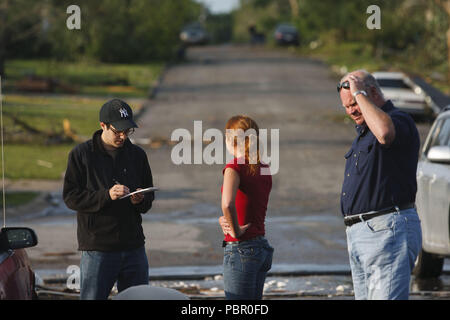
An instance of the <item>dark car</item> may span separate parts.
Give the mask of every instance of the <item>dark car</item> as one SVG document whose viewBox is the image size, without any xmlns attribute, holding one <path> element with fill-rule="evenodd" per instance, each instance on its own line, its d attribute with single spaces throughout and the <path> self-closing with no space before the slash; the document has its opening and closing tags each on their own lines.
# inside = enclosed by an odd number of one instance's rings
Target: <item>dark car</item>
<svg viewBox="0 0 450 320">
<path fill-rule="evenodd" d="M 276 28 L 274 34 L 275 40 L 278 45 L 293 45 L 298 46 L 299 44 L 299 35 L 296 27 L 290 24 L 282 23 L 284 24 L 279 24 Z"/>
<path fill-rule="evenodd" d="M 199 23 L 194 23 L 184 27 L 180 33 L 180 38 L 185 45 L 197 45 L 206 44 L 209 40 L 209 35 L 208 33 L 203 26 Z"/>
<path fill-rule="evenodd" d="M 0 232 L 0 300 L 31 300 L 37 297 L 35 290 L 35 275 L 32 269 L 26 252 L 24 248 L 35 246 L 37 243 L 37 237 L 34 231 L 28 228 L 2 228 Z"/>
</svg>

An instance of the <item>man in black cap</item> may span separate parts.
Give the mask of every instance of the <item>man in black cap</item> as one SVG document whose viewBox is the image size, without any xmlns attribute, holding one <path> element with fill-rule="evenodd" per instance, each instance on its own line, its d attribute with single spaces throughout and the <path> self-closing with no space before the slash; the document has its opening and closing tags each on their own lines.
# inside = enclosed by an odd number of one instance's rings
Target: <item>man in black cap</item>
<svg viewBox="0 0 450 320">
<path fill-rule="evenodd" d="M 101 130 L 96 131 L 91 139 L 78 145 L 70 152 L 64 181 L 63 196 L 66 205 L 77 212 L 77 233 L 79 248 L 82 252 L 81 261 L 81 299 L 107 299 L 116 280 L 119 292 L 129 287 L 148 283 L 148 263 L 144 245 L 141 213 L 145 213 L 151 208 L 155 193 L 137 194 L 122 199 L 132 191 L 153 186 L 152 174 L 145 151 L 132 143 L 128 138 L 137 126 L 133 119 L 132 110 L 128 104 L 118 99 L 113 99 L 102 106 L 99 117 Z"/>
</svg>

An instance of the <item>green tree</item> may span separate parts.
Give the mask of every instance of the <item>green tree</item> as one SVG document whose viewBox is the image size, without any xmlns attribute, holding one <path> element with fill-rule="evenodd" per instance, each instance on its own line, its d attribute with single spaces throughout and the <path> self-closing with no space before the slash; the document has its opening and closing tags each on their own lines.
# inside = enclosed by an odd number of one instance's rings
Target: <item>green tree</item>
<svg viewBox="0 0 450 320">
<path fill-rule="evenodd" d="M 231 41 L 233 36 L 233 15 L 230 13 L 225 13 L 221 14 L 208 14 L 206 18 L 205 24 L 207 30 L 211 36 L 212 43 L 226 43 Z"/>
<path fill-rule="evenodd" d="M 203 10 L 203 6 L 193 0 L 77 0 L 76 4 L 81 8 L 81 30 L 69 30 L 66 26 L 66 21 L 69 16 L 66 12 L 67 7 L 74 2 L 70 0 L 42 0 L 38 1 L 20 0 L 0 0 L 0 74 L 4 75 L 4 63 L 7 58 L 12 57 L 35 58 L 40 56 L 60 60 L 73 60 L 85 56 L 107 62 L 125 62 L 129 63 L 147 61 L 158 59 L 166 60 L 171 58 L 179 44 L 179 32 L 183 25 L 197 20 Z"/>
<path fill-rule="evenodd" d="M 435 1 L 444 11 L 446 15 L 447 19 L 446 18 L 447 24 L 446 38 L 447 46 L 447 78 L 450 83 L 450 22 L 449 24 L 450 18 L 450 0 L 435 0 Z"/>
<path fill-rule="evenodd" d="M 242 40 L 247 24 L 251 22 L 267 34 L 276 23 L 285 20 L 289 20 L 297 26 L 300 32 L 300 38 L 302 45 L 308 45 L 311 41 L 320 39 L 322 43 L 332 48 L 344 47 L 349 50 L 366 54 L 376 60 L 386 62 L 387 64 L 399 62 L 403 64 L 409 64 L 411 70 L 441 70 L 445 65 L 450 80 L 450 0 L 360 0 L 356 1 L 340 0 L 241 0 L 241 6 L 235 14 L 234 27 L 236 39 Z M 366 11 L 370 5 L 377 5 L 381 10 L 381 29 L 369 30 L 366 25 L 369 15 Z"/>
<path fill-rule="evenodd" d="M 281 22 L 288 22 L 292 20 L 292 12 L 290 0 L 241 0 L 239 9 L 233 13 L 233 22 L 234 20 L 233 32 L 234 40 L 239 42 L 248 41 L 250 37 L 248 31 L 249 26 L 254 26 L 258 32 L 265 34 L 267 36 L 273 32 L 276 25 Z"/>
<path fill-rule="evenodd" d="M 191 0 L 105 0 L 99 2 L 92 14 L 96 19 L 89 25 L 90 41 L 87 52 L 103 61 L 112 62 L 122 62 L 145 61 L 156 59 L 165 59 L 171 57 L 179 43 L 179 33 L 183 25 L 189 22 L 197 20 L 203 7 Z"/>
<path fill-rule="evenodd" d="M 42 23 L 42 17 L 47 7 L 47 1 L 41 5 L 25 0 L 2 0 L 0 3 L 0 75 L 5 76 L 5 62 L 7 58 L 33 53 L 35 40 L 43 30 L 45 26 Z"/>
</svg>

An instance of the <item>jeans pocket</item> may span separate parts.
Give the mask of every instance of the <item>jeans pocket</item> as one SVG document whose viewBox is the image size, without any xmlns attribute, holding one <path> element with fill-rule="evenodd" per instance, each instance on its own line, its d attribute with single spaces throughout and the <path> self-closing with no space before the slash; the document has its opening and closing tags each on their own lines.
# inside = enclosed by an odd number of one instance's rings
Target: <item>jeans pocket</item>
<svg viewBox="0 0 450 320">
<path fill-rule="evenodd" d="M 395 219 L 394 215 L 389 215 L 376 217 L 367 221 L 366 222 L 367 227 L 373 232 L 379 232 L 384 231 L 393 230 L 395 226 Z"/>
<path fill-rule="evenodd" d="M 274 249 L 274 248 L 269 246 L 264 248 L 265 252 L 266 250 L 266 257 L 261 269 L 261 271 L 266 272 L 267 272 L 271 269 L 272 265 L 272 264 Z"/>
<path fill-rule="evenodd" d="M 238 248 L 239 255 L 240 255 L 242 259 L 254 259 L 261 254 L 262 248 L 260 247 L 240 247 L 242 248 Z"/>
</svg>

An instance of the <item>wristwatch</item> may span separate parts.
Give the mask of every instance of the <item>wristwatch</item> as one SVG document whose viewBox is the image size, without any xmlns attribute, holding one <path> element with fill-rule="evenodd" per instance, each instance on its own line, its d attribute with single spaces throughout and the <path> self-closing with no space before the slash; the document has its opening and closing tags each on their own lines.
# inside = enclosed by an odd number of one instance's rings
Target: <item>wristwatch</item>
<svg viewBox="0 0 450 320">
<path fill-rule="evenodd" d="M 353 93 L 353 97 L 356 99 L 356 97 L 357 95 L 362 94 L 367 97 L 367 92 L 364 90 L 360 90 L 358 91 L 357 91 Z"/>
</svg>

